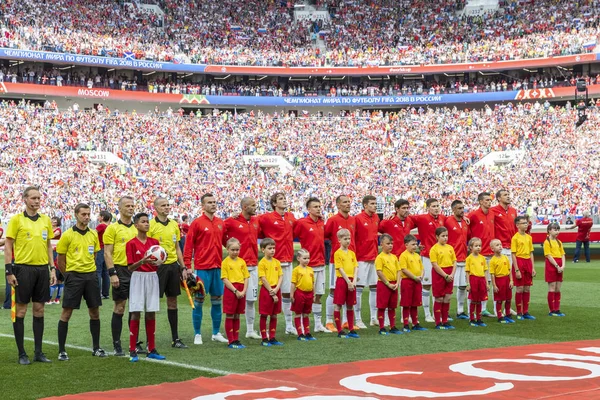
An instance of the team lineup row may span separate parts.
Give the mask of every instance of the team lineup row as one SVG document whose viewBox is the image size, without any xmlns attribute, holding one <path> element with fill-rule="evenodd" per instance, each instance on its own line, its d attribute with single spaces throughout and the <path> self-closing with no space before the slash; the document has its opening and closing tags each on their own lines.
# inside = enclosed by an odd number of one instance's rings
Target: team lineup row
<svg viewBox="0 0 600 400">
<path fill-rule="evenodd" d="M 179 245 L 181 236 L 178 224 L 169 218 L 170 206 L 168 199 L 158 197 L 154 202 L 155 219 L 144 213 L 135 214 L 134 198 L 124 195 L 118 202 L 119 220 L 99 233 L 89 229 L 90 207 L 82 203 L 75 208 L 76 225 L 63 234 L 56 247 L 58 268 L 64 275 L 65 292 L 59 326 L 59 360 L 68 360 L 65 348 L 69 319 L 84 297 L 89 309 L 94 356 L 107 356 L 99 344 L 100 323 L 98 309 L 101 303 L 94 255 L 101 250 L 109 272 L 114 305 L 111 326 L 115 356 L 125 356 L 121 343 L 122 319 L 129 299 L 130 360 L 135 362 L 144 350 L 137 340 L 141 312 L 146 311 L 145 322 L 148 339 L 148 358 L 165 359 L 155 349 L 155 316 L 161 296 L 165 295 L 174 348 L 187 348 L 179 339 L 177 301 L 182 282 L 188 282 L 194 295 L 192 317 L 195 344 L 202 344 L 201 327 L 205 296 L 211 296 L 212 341 L 227 343 L 230 348 L 244 348 L 239 341 L 240 314 L 246 314 L 247 338 L 262 339 L 262 346 L 282 345 L 275 337 L 278 314 L 283 311 L 287 334 L 298 334 L 298 340 L 313 340 L 309 325 L 309 314 L 313 312 L 315 332 L 337 332 L 340 338 L 359 337 L 355 329 L 366 329 L 361 317 L 362 290 L 368 285 L 371 325 L 378 325 L 382 334 L 403 332 L 410 330 L 409 319 L 415 330 L 425 329 L 418 322 L 417 307 L 423 305 L 426 322 L 436 322 L 436 329 L 450 329 L 448 311 L 453 288 L 457 286 L 458 318 L 469 319 L 472 326 L 484 326 L 480 315 L 491 314 L 486 310 L 489 288 L 496 302 L 495 313 L 500 323 L 511 323 L 512 286 L 516 287 L 516 314 L 519 319 L 535 319 L 528 313 L 529 291 L 534 275 L 532 238 L 526 234 L 527 220 L 510 207 L 510 194 L 504 189 L 496 193 L 498 205 L 491 207 L 491 194 L 484 192 L 478 196 L 480 207 L 465 217 L 462 201 L 452 203 L 453 216 L 443 217 L 437 199 L 427 199 L 427 214 L 408 216 L 409 201 L 397 200 L 395 216 L 381 222 L 376 212 L 376 197 L 364 196 L 363 209 L 357 216 L 349 216 L 351 200 L 342 194 L 336 198 L 337 214 L 323 222 L 320 200 L 311 197 L 305 204 L 309 215 L 298 220 L 288 211 L 285 193 L 278 192 L 270 197 L 273 211 L 256 217 L 256 201 L 251 198 L 242 198 L 240 215 L 223 220 L 215 216 L 217 200 L 211 193 L 201 197 L 203 214 L 192 222 L 182 250 Z M 24 329 L 23 322 L 29 302 L 33 301 L 34 361 L 50 362 L 42 351 L 44 304 L 49 298 L 48 282 L 55 284 L 56 274 L 50 241 L 52 229 L 48 216 L 38 214 L 41 196 L 37 187 L 29 187 L 22 193 L 26 211 L 11 218 L 7 231 L 5 258 L 7 280 L 15 291 L 16 305 L 13 326 L 21 364 L 30 364 L 23 345 Z M 557 237 L 560 227 L 550 224 L 548 240 L 544 243 L 550 315 L 560 317 L 560 284 L 564 267 L 564 251 Z M 330 289 L 326 302 L 326 325 L 322 323 L 322 297 L 325 293 L 325 239 L 331 240 Z M 168 255 L 159 268 L 146 255 L 148 249 L 156 245 L 163 247 Z M 396 327 L 395 312 L 399 293 L 402 310 L 402 329 Z M 302 249 L 297 253 L 298 267 L 292 268 L 294 238 L 299 239 Z M 255 304 L 259 300 L 260 335 L 254 330 Z M 345 304 L 349 333 L 343 330 L 341 308 Z M 227 339 L 219 332 L 224 312 Z M 414 227 L 419 231 L 420 247 L 410 232 Z M 265 256 L 258 262 L 258 240 Z M 469 316 L 465 311 L 467 290 L 469 294 Z M 222 259 L 223 244 L 227 247 L 228 257 Z M 434 297 L 432 317 L 430 294 Z"/>
</svg>

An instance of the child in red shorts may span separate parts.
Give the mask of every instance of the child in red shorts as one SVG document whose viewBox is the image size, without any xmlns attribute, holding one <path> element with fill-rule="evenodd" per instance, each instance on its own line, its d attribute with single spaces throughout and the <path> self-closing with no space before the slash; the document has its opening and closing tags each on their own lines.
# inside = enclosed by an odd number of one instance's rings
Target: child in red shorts
<svg viewBox="0 0 600 400">
<path fill-rule="evenodd" d="M 388 234 L 383 234 L 380 238 L 380 244 L 382 248 L 382 252 L 377 257 L 375 261 L 375 266 L 378 279 L 376 296 L 377 308 L 377 315 L 380 329 L 379 335 L 389 335 L 385 328 L 385 312 L 387 308 L 390 325 L 390 333 L 395 334 L 403 334 L 396 326 L 396 308 L 398 305 L 398 290 L 400 279 L 400 270 L 397 257 L 391 253 L 394 245 L 392 237 Z"/>
<path fill-rule="evenodd" d="M 281 346 L 284 344 L 276 340 L 277 316 L 282 311 L 281 288 L 283 274 L 280 262 L 274 258 L 276 242 L 270 238 L 264 238 L 259 245 L 264 255 L 258 265 L 258 273 L 260 289 L 259 298 L 260 330 L 262 341 L 261 345 L 266 347 L 275 346 Z M 268 334 L 267 333 L 267 319 L 270 315 L 270 320 Z"/>
<path fill-rule="evenodd" d="M 401 272 L 400 305 L 402 308 L 403 328 L 403 332 L 407 333 L 411 332 L 409 324 L 409 317 L 412 321 L 413 326 L 412 331 L 426 331 L 427 329 L 420 326 L 418 318 L 418 307 L 422 306 L 422 282 L 424 270 L 421 258 L 416 251 L 418 246 L 416 237 L 410 234 L 405 236 L 404 241 L 406 249 L 401 255 L 399 259 L 399 268 Z"/>
<path fill-rule="evenodd" d="M 563 317 L 566 315 L 560 311 L 561 289 L 564 274 L 565 262 L 565 252 L 562 243 L 558 238 L 560 231 L 560 227 L 558 223 L 550 223 L 547 228 L 548 236 L 544 243 L 544 254 L 546 259 L 545 264 L 545 280 L 548 284 L 548 296 L 549 316 L 556 317 Z"/>
<path fill-rule="evenodd" d="M 355 253 L 348 248 L 351 242 L 351 232 L 347 229 L 340 229 L 337 233 L 337 237 L 341 247 L 334 253 L 334 257 L 336 272 L 336 278 L 334 296 L 334 319 L 339 338 L 360 338 L 354 329 L 354 306 L 356 303 L 356 288 L 354 284 L 354 279 L 357 275 L 358 264 Z M 342 327 L 341 314 L 341 307 L 346 304 L 346 313 L 348 324 L 349 333 L 345 332 Z"/>
<path fill-rule="evenodd" d="M 456 256 L 453 247 L 447 244 L 448 238 L 448 230 L 444 227 L 440 227 L 435 230 L 437 242 L 430 250 L 430 260 L 432 264 L 432 285 L 433 295 L 435 299 L 434 310 L 436 329 L 441 330 L 448 330 L 455 328 L 448 323 L 449 306 L 453 291 L 453 282 L 456 269 Z"/>
<path fill-rule="evenodd" d="M 488 290 L 486 274 L 488 267 L 486 259 L 480 254 L 482 246 L 482 240 L 476 237 L 470 239 L 468 246 L 470 254 L 466 259 L 465 270 L 467 277 L 467 291 L 469 292 L 470 308 L 470 325 L 474 327 L 484 327 L 488 326 L 481 320 L 482 302 L 488 300 Z"/>
<path fill-rule="evenodd" d="M 295 314 L 295 325 L 298 335 L 298 340 L 303 341 L 310 341 L 317 340 L 310 333 L 309 316 L 312 311 L 312 307 L 314 294 L 314 272 L 312 268 L 308 266 L 310 258 L 310 253 L 304 249 L 300 249 L 297 253 L 298 266 L 292 271 L 291 288 L 290 295 L 292 303 L 292 310 Z"/>
<path fill-rule="evenodd" d="M 498 322 L 504 324 L 516 323 L 511 317 L 511 308 L 513 281 L 510 262 L 507 256 L 502 253 L 502 242 L 497 239 L 493 239 L 490 243 L 490 247 L 494 254 L 490 260 L 489 267 L 491 277 L 494 290 L 494 298 Z M 504 301 L 504 315 L 502 315 L 502 304 Z"/>
<path fill-rule="evenodd" d="M 229 255 L 222 261 L 221 270 L 221 278 L 225 287 L 223 298 L 223 311 L 226 315 L 225 328 L 229 343 L 228 347 L 232 349 L 242 349 L 246 347 L 240 343 L 239 339 L 240 315 L 245 313 L 245 297 L 248 285 L 249 273 L 245 261 L 238 257 L 241 245 L 238 239 L 234 238 L 230 238 L 225 245 Z"/>
<path fill-rule="evenodd" d="M 517 289 L 515 297 L 516 303 L 517 319 L 522 320 L 535 320 L 536 318 L 529 314 L 530 293 L 530 289 L 533 284 L 533 279 L 536 275 L 534 264 L 534 259 L 532 237 L 526 233 L 528 222 L 526 216 L 517 216 L 514 221 L 519 231 L 513 237 L 511 241 L 511 250 L 513 261 L 513 268 L 512 270 L 514 283 Z"/>
</svg>

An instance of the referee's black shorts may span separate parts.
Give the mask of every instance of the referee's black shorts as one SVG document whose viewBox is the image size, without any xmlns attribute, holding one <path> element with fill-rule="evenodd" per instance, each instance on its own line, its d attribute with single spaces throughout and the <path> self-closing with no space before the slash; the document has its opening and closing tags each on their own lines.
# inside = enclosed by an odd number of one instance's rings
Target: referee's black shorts
<svg viewBox="0 0 600 400">
<path fill-rule="evenodd" d="M 161 299 L 165 295 L 168 297 L 175 297 L 181 294 L 180 278 L 181 274 L 181 268 L 178 262 L 168 264 L 163 264 L 158 268 L 159 286 L 160 294 Z"/>
<path fill-rule="evenodd" d="M 85 273 L 81 273 L 72 271 L 64 273 L 64 291 L 62 303 L 62 308 L 79 309 L 80 307 L 82 297 L 86 300 L 87 308 L 96 308 L 102 305 L 101 301 L 101 297 L 98 284 L 98 279 L 96 271 Z"/>
<path fill-rule="evenodd" d="M 28 304 L 30 301 L 40 303 L 44 303 L 50 300 L 50 275 L 48 265 L 38 266 L 19 264 L 14 264 L 13 272 L 17 280 L 18 285 L 15 290 L 15 297 L 16 303 L 23 304 Z"/>
<path fill-rule="evenodd" d="M 112 289 L 112 297 L 113 301 L 117 301 L 128 300 L 129 296 L 130 281 L 132 272 L 128 270 L 127 266 L 114 265 L 115 267 L 119 281 L 119 287 L 115 288 L 114 286 Z"/>
</svg>

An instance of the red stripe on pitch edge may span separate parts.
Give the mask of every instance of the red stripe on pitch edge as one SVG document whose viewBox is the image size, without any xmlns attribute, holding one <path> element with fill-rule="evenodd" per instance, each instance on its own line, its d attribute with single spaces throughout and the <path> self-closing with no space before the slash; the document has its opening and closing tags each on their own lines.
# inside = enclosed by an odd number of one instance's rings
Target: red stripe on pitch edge
<svg viewBox="0 0 600 400">
<path fill-rule="evenodd" d="M 596 340 L 469 351 L 457 353 L 444 353 L 337 364 L 278 371 L 273 371 L 215 378 L 199 378 L 188 382 L 174 383 L 105 392 L 98 392 L 61 397 L 62 399 L 113 400 L 138 398 L 153 399 L 186 400 L 225 399 L 229 397 L 237 399 L 258 399 L 262 398 L 291 399 L 317 395 L 321 399 L 394 399 L 410 397 L 442 398 L 528 399 L 551 398 L 572 399 L 600 399 L 600 362 L 589 361 L 583 356 L 600 358 L 600 340 Z M 244 356 L 252 357 L 248 350 Z"/>
</svg>

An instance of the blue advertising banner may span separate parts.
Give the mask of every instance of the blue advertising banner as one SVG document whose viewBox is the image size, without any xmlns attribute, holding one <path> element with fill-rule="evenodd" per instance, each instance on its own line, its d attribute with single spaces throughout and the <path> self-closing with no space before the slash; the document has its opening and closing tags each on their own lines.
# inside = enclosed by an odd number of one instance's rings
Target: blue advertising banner
<svg viewBox="0 0 600 400">
<path fill-rule="evenodd" d="M 139 70 L 175 72 L 200 73 L 204 72 L 206 66 L 198 64 L 178 64 L 171 62 L 160 62 L 148 60 L 139 60 L 134 58 L 133 53 L 126 54 L 126 58 L 116 58 L 96 56 L 61 53 L 41 51 L 20 50 L 16 49 L 0 48 L 0 59 L 28 60 L 38 62 L 61 63 L 78 65 L 93 66 L 112 68 L 127 68 Z"/>
<path fill-rule="evenodd" d="M 247 106 L 309 107 L 316 107 L 320 106 L 327 107 L 331 106 L 340 107 L 347 106 L 351 107 L 362 106 L 380 106 L 441 104 L 483 102 L 493 102 L 514 100 L 519 91 L 507 91 L 505 92 L 498 92 L 436 95 L 386 96 L 344 97 L 265 97 L 243 96 L 202 96 L 209 104 Z M 195 95 L 183 95 L 191 100 Z"/>
</svg>

